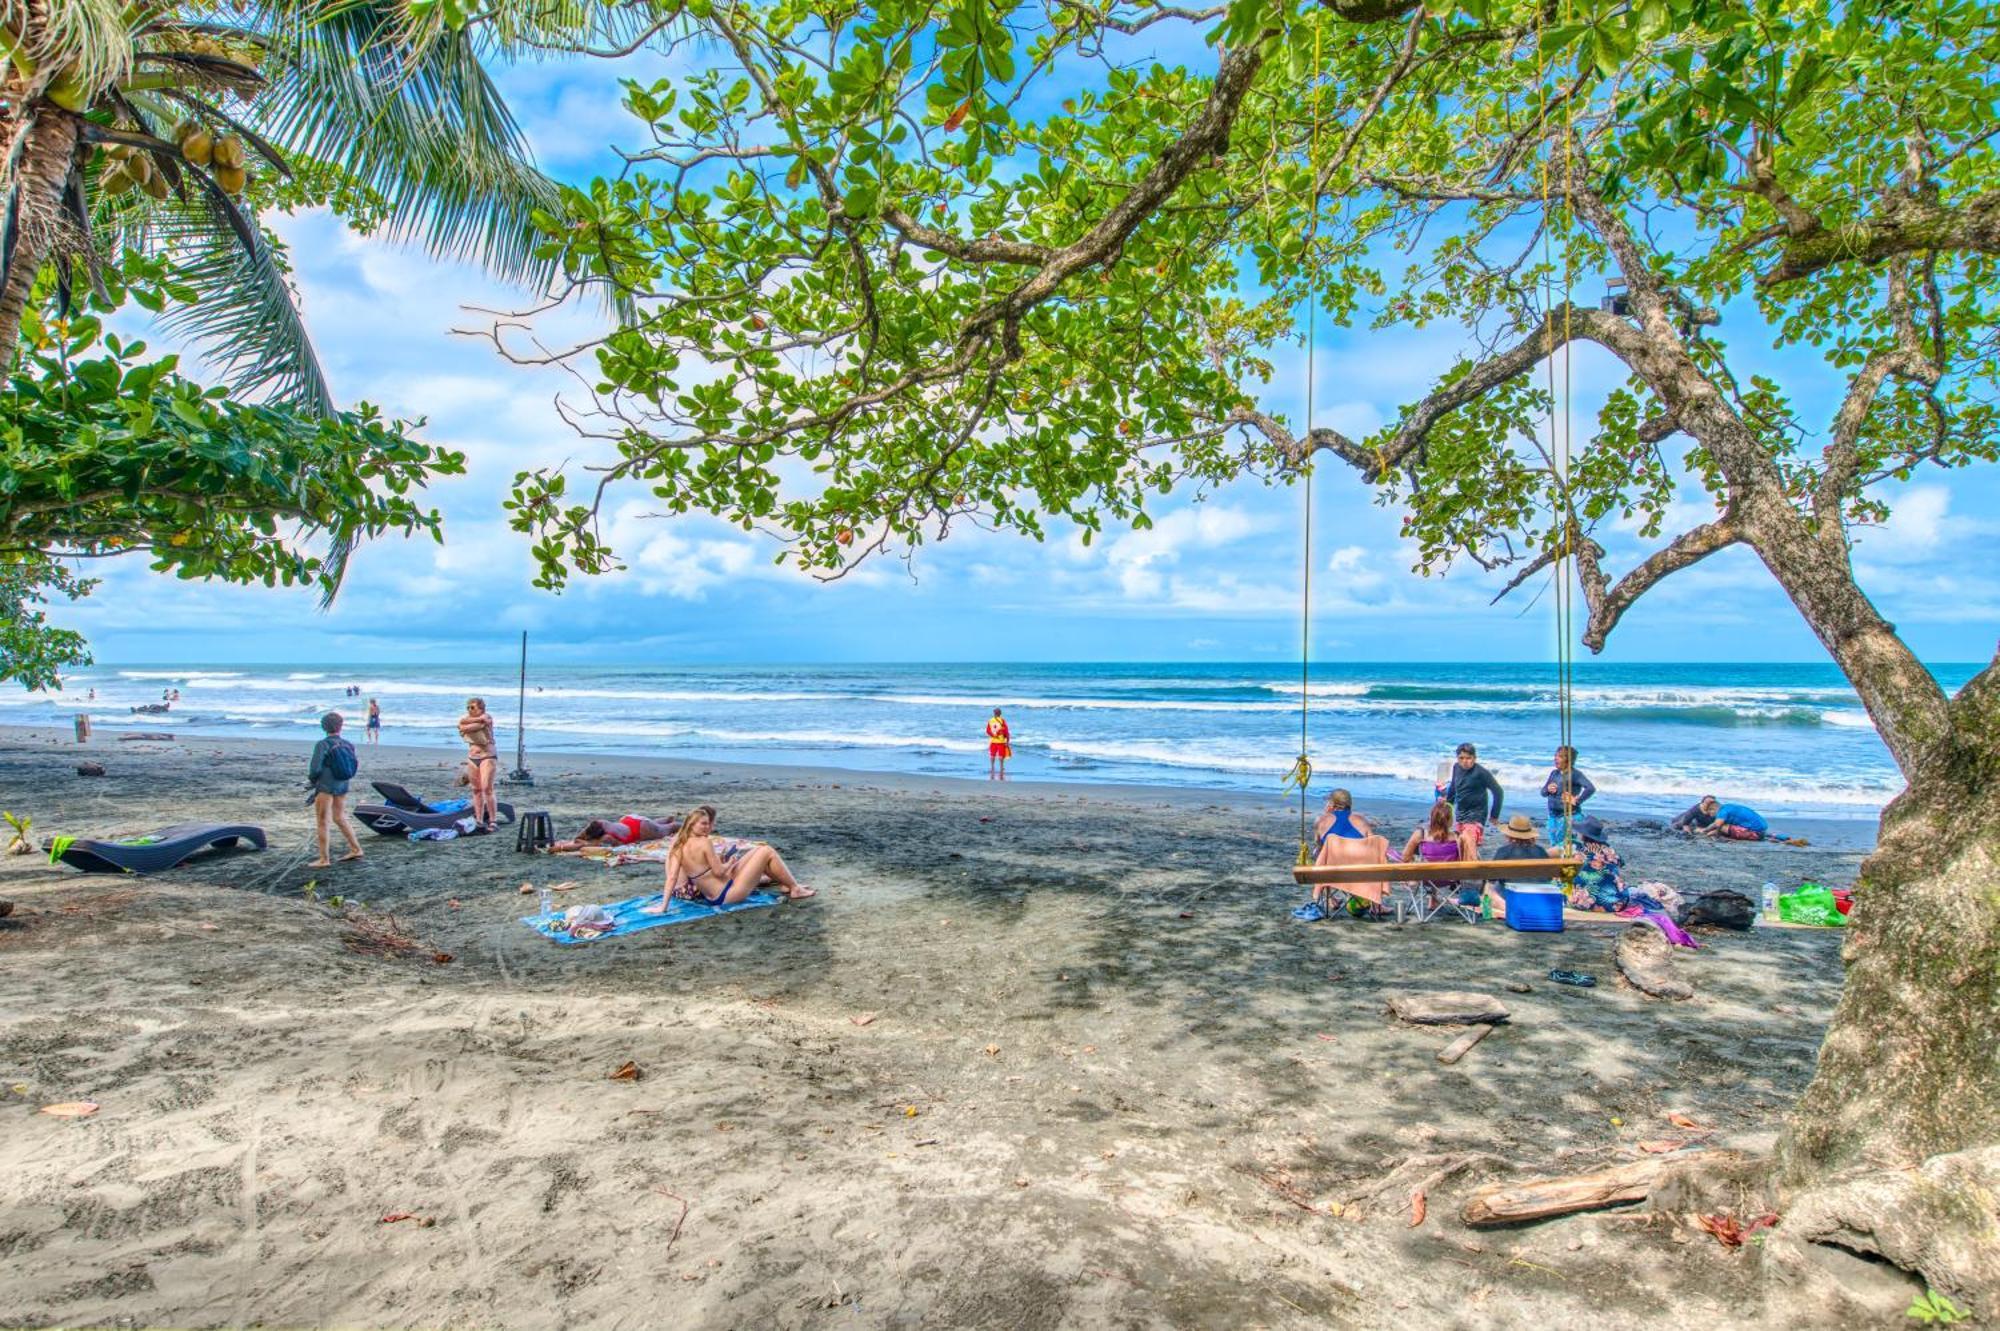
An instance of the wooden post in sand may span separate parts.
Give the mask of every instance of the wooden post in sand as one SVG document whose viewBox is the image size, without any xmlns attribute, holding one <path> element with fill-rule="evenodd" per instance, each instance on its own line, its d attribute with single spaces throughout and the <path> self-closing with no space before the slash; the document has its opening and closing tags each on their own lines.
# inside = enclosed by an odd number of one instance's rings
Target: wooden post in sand
<svg viewBox="0 0 2000 1331">
<path fill-rule="evenodd" d="M 510 784 L 533 786 L 533 774 L 525 767 L 525 674 L 528 635 L 525 629 L 522 633 L 518 693 L 517 728 L 517 758 L 516 767 L 509 775 L 507 779 Z"/>
</svg>

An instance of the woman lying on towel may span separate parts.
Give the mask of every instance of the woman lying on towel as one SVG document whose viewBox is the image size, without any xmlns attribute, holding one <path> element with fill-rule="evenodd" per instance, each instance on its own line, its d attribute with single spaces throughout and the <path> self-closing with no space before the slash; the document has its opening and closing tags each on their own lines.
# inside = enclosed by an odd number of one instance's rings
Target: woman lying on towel
<svg viewBox="0 0 2000 1331">
<path fill-rule="evenodd" d="M 643 841 L 659 840 L 674 834 L 681 825 L 677 819 L 655 820 L 638 815 L 625 815 L 614 819 L 593 819 L 587 822 L 575 838 L 557 842 L 551 848 L 558 852 L 570 852 L 599 847 L 624 846 Z"/>
<path fill-rule="evenodd" d="M 663 898 L 656 906 L 642 907 L 648 913 L 665 913 L 677 898 L 717 905 L 738 903 L 767 883 L 775 883 L 791 901 L 814 896 L 816 891 L 797 882 L 772 846 L 755 844 L 725 863 L 713 841 L 714 811 L 705 805 L 690 811 L 675 837 L 666 862 Z"/>
</svg>

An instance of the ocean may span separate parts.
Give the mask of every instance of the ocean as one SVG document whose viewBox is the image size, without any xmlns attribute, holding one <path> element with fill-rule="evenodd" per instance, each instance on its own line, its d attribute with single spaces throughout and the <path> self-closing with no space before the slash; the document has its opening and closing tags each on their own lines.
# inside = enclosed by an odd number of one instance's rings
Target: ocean
<svg viewBox="0 0 2000 1331">
<path fill-rule="evenodd" d="M 1016 746 L 1009 773 L 1018 779 L 1200 787 L 1276 794 L 1299 749 L 1300 680 L 1294 666 L 1208 664 L 1100 664 L 533 668 L 526 701 L 528 765 L 553 752 L 603 752 L 966 777 L 986 775 L 984 723 L 993 706 L 1005 708 Z M 1580 766 L 1601 789 L 1600 805 L 1629 812 L 1673 813 L 1707 792 L 1776 814 L 1871 818 L 1904 784 L 1852 692 L 1831 665 L 1609 665 L 1591 662 L 1576 667 L 1572 716 Z M 388 743 L 452 744 L 464 697 L 483 694 L 498 718 L 504 769 L 511 767 L 516 743 L 516 675 L 502 666 L 462 673 L 434 666 L 352 667 L 338 673 L 270 667 L 147 666 L 78 671 L 60 693 L 0 692 L 0 724 L 68 726 L 71 713 L 89 710 L 102 728 L 298 739 L 302 755 L 323 710 L 344 710 L 357 740 L 369 696 L 381 701 Z M 1326 664 L 1313 667 L 1306 701 L 1315 793 L 1343 784 L 1360 796 L 1425 798 L 1439 765 L 1468 739 L 1511 794 L 1531 810 L 1559 731 L 1553 667 L 1516 664 Z M 167 715 L 135 716 L 128 710 L 176 687 L 182 696 Z M 1956 689 L 1977 667 L 1936 667 L 1946 687 Z"/>
</svg>

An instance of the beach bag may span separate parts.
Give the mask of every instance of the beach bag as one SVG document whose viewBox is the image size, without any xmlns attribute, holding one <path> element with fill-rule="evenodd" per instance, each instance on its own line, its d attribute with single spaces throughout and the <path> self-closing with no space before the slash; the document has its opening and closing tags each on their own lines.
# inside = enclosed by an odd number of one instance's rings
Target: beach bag
<svg viewBox="0 0 2000 1331">
<path fill-rule="evenodd" d="M 1756 913 L 1756 907 L 1746 895 L 1728 890 L 1720 890 L 1695 896 L 1689 903 L 1684 923 L 1690 926 L 1703 924 L 1738 930 L 1751 929 Z"/>
<path fill-rule="evenodd" d="M 336 738 L 330 745 L 324 761 L 324 771 L 336 780 L 345 781 L 353 780 L 358 771 L 358 757 L 352 745 L 345 740 Z"/>
<path fill-rule="evenodd" d="M 1815 883 L 1803 883 L 1798 891 L 1778 897 L 1779 918 L 1783 921 L 1829 927 L 1844 927 L 1846 920 L 1840 912 L 1833 892 Z"/>
</svg>

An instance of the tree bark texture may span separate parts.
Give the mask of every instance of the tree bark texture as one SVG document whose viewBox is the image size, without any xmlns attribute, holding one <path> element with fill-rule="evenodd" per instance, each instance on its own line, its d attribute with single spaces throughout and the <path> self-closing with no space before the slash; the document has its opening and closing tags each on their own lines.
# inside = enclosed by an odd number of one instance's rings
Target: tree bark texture
<svg viewBox="0 0 2000 1331">
<path fill-rule="evenodd" d="M 68 114 L 49 110 L 6 121 L 4 139 L 0 141 L 0 164 L 14 158 L 19 148 L 18 165 L 14 173 L 0 176 L 0 222 L 12 212 L 13 248 L 4 283 L 0 283 L 0 373 L 13 364 L 23 316 L 34 281 L 53 249 L 60 229 L 62 192 L 78 147 L 77 121 Z"/>
<path fill-rule="evenodd" d="M 1992 784 L 1974 788 L 1952 778 L 1949 758 L 1910 771 L 1911 788 L 1885 811 L 1878 849 L 1864 864 L 1844 947 L 1845 984 L 1815 1072 L 1779 1145 L 1779 1180 L 1785 1191 L 1785 1233 L 1794 1242 L 1823 1242 L 1878 1255 L 1921 1274 L 1933 1288 L 1972 1302 L 1983 1316 L 2000 1313 L 2000 1083 L 2000 814 Z M 1979 736 L 1989 751 L 2000 751 L 2000 731 Z"/>
</svg>

